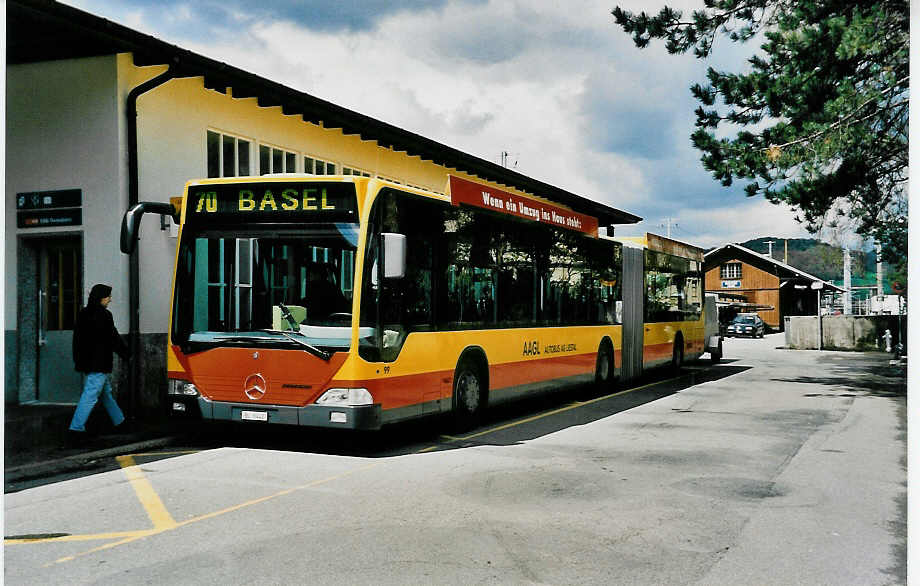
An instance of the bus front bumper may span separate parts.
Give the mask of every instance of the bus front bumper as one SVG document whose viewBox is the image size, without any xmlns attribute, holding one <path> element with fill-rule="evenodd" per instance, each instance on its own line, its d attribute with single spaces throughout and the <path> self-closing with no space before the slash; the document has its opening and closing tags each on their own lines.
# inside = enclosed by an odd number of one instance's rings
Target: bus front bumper
<svg viewBox="0 0 920 586">
<path fill-rule="evenodd" d="M 200 396 L 184 398 L 179 401 L 173 398 L 173 412 L 182 411 L 194 417 L 199 413 L 203 419 L 252 423 L 265 423 L 323 428 L 361 430 L 375 430 L 381 427 L 381 409 L 380 404 L 356 406 L 339 406 L 309 405 L 301 407 L 278 405 L 259 405 L 212 401 L 206 398 Z M 176 402 L 184 403 L 184 409 L 176 408 Z"/>
</svg>

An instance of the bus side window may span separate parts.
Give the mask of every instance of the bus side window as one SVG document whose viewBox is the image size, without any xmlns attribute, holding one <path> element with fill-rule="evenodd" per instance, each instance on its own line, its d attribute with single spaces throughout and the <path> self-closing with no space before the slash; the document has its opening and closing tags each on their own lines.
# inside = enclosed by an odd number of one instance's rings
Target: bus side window
<svg viewBox="0 0 920 586">
<path fill-rule="evenodd" d="M 437 321 L 439 329 L 446 330 L 482 328 L 496 320 L 496 280 L 493 257 L 490 251 L 494 223 L 486 216 L 457 208 L 449 208 L 445 213 L 445 219 L 441 225 L 443 229 L 439 244 L 442 263 L 438 271 L 438 278 L 442 281 Z"/>
</svg>

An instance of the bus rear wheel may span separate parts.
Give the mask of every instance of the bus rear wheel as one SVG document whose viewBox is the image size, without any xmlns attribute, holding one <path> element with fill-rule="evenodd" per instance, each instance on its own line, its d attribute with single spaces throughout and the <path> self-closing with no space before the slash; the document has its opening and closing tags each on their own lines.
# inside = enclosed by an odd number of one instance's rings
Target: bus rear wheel
<svg viewBox="0 0 920 586">
<path fill-rule="evenodd" d="M 465 360 L 458 365 L 454 377 L 453 406 L 452 415 L 454 431 L 463 431 L 473 428 L 478 422 L 486 402 L 486 390 L 483 377 L 479 369 L 471 360 Z"/>
</svg>

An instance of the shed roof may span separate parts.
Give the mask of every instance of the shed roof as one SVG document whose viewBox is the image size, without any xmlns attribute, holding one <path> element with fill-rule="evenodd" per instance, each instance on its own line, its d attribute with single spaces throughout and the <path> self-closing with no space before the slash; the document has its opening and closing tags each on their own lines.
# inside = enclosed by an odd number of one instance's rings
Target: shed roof
<svg viewBox="0 0 920 586">
<path fill-rule="evenodd" d="M 729 243 L 704 253 L 704 268 L 708 270 L 727 260 L 741 257 L 754 266 L 764 269 L 770 268 L 772 272 L 782 277 L 791 278 L 797 278 L 808 281 L 822 283 L 826 287 L 843 293 L 844 289 L 829 282 L 821 279 L 802 270 L 763 254 L 756 252 L 738 244 Z"/>
<path fill-rule="evenodd" d="M 546 198 L 597 218 L 601 226 L 637 223 L 640 217 L 548 184 L 486 160 L 463 152 L 412 132 L 375 119 L 224 63 L 214 60 L 103 18 L 57 2 L 46 0 L 8 0 L 7 5 L 7 65 L 131 52 L 135 65 L 142 66 L 169 64 L 179 77 L 204 77 L 204 87 L 224 93 L 230 87 L 234 98 L 256 98 L 259 105 L 265 107 L 280 106 L 284 114 L 301 116 L 305 122 L 321 124 L 326 128 L 340 128 L 345 135 L 357 135 L 364 140 L 375 141 L 384 148 L 390 148 L 454 169 Z"/>
</svg>

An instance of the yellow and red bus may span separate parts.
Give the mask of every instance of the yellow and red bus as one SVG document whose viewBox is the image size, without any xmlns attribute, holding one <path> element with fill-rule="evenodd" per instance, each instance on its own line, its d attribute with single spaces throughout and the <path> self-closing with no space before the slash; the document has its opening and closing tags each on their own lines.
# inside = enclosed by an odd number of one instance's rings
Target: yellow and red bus
<svg viewBox="0 0 920 586">
<path fill-rule="evenodd" d="M 270 175 L 191 181 L 176 204 L 139 204 L 126 213 L 122 228 L 122 251 L 132 252 L 143 212 L 173 213 L 180 221 L 167 352 L 169 407 L 175 413 L 216 420 L 247 421 L 363 430 L 427 415 L 448 414 L 461 426 L 470 426 L 488 406 L 533 393 L 586 383 L 607 387 L 618 377 L 633 378 L 645 367 L 695 358 L 703 352 L 701 250 L 650 235 L 635 242 L 598 237 L 598 219 L 552 202 L 451 175 L 444 195 L 378 179 L 350 176 Z"/>
</svg>

